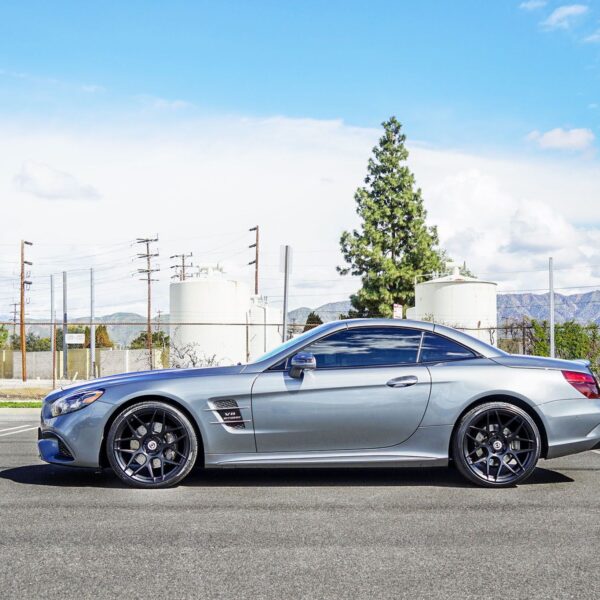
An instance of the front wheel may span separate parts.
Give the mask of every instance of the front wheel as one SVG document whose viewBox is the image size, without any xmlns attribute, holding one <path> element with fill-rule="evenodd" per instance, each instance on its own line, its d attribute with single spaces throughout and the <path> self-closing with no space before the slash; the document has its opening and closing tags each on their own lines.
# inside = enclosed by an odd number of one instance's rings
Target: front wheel
<svg viewBox="0 0 600 600">
<path fill-rule="evenodd" d="M 459 424 L 452 442 L 452 453 L 457 467 L 463 476 L 473 483 L 486 487 L 509 487 L 525 481 L 532 473 L 535 468 L 541 452 L 541 442 L 538 428 L 533 419 L 520 408 L 506 402 L 491 402 L 476 407 L 464 415 Z"/>
<path fill-rule="evenodd" d="M 107 454 L 110 465 L 117 476 L 128 485 L 145 488 L 160 488 L 172 486 L 181 481 L 192 469 L 198 452 L 198 442 L 194 429 L 189 420 L 183 413 L 174 407 L 162 402 L 147 401 L 136 404 L 124 410 L 111 425 L 107 439 Z"/>
</svg>

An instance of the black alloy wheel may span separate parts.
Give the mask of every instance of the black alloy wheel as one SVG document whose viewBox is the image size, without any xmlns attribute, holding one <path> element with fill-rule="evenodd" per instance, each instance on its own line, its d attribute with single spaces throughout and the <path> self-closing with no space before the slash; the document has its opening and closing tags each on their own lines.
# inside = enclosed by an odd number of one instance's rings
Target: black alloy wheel
<svg viewBox="0 0 600 600">
<path fill-rule="evenodd" d="M 107 440 L 107 454 L 110 465 L 117 476 L 128 485 L 146 488 L 159 488 L 173 486 L 182 480 L 193 468 L 198 451 L 198 442 L 194 429 L 189 420 L 181 411 L 165 403 L 148 401 L 133 405 L 122 412 L 111 425 Z"/>
<path fill-rule="evenodd" d="M 539 430 L 532 418 L 522 409 L 509 403 L 501 402 L 491 402 L 476 407 L 464 415 L 454 436 L 452 446 L 452 454 L 460 473 L 472 482 L 485 487 L 510 487 L 522 482 L 530 476 L 535 468 L 541 452 L 541 443 Z"/>
</svg>

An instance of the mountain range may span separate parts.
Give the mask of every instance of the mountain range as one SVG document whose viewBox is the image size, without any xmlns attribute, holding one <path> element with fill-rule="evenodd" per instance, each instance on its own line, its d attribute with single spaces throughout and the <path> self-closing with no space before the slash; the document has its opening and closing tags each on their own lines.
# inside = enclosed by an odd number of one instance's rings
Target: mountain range
<svg viewBox="0 0 600 600">
<path fill-rule="evenodd" d="M 549 319 L 549 293 L 541 294 L 522 293 L 520 294 L 498 294 L 497 299 L 497 315 L 499 324 L 509 321 L 519 321 L 523 319 L 534 319 L 542 321 Z M 560 323 L 571 320 L 584 324 L 595 322 L 600 324 L 600 291 L 596 290 L 587 293 L 567 295 L 555 293 L 555 314 L 556 322 Z M 303 307 L 294 310 L 289 313 L 289 319 L 291 323 L 304 323 L 309 313 L 313 311 L 319 315 L 322 321 L 326 322 L 337 319 L 340 314 L 347 314 L 351 307 L 349 300 L 340 302 L 328 303 L 314 309 Z"/>
</svg>

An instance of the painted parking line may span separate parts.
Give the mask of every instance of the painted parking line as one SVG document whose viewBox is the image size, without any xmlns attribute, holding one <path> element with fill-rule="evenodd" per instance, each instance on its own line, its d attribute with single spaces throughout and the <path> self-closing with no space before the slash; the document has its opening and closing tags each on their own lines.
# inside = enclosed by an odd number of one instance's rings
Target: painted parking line
<svg viewBox="0 0 600 600">
<path fill-rule="evenodd" d="M 32 425 L 30 424 L 32 423 L 27 423 L 25 424 L 13 427 L 6 428 L 4 429 L 0 429 L 0 434 L 7 431 L 24 428 Z"/>
<path fill-rule="evenodd" d="M 4 433 L 0 434 L 0 437 L 3 437 L 18 434 L 24 432 L 33 430 L 39 428 L 36 426 L 32 427 L 29 427 L 25 429 L 20 429 L 17 431 L 13 431 L 6 433 Z"/>
</svg>

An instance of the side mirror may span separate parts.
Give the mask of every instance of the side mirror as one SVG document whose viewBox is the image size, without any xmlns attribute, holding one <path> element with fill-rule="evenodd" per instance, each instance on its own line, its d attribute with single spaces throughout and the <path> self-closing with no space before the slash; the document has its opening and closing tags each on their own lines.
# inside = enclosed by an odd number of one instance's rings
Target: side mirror
<svg viewBox="0 0 600 600">
<path fill-rule="evenodd" d="M 290 363 L 289 375 L 294 378 L 300 378 L 305 370 L 316 370 L 316 357 L 312 353 L 304 352 L 300 352 L 291 358 Z"/>
</svg>

